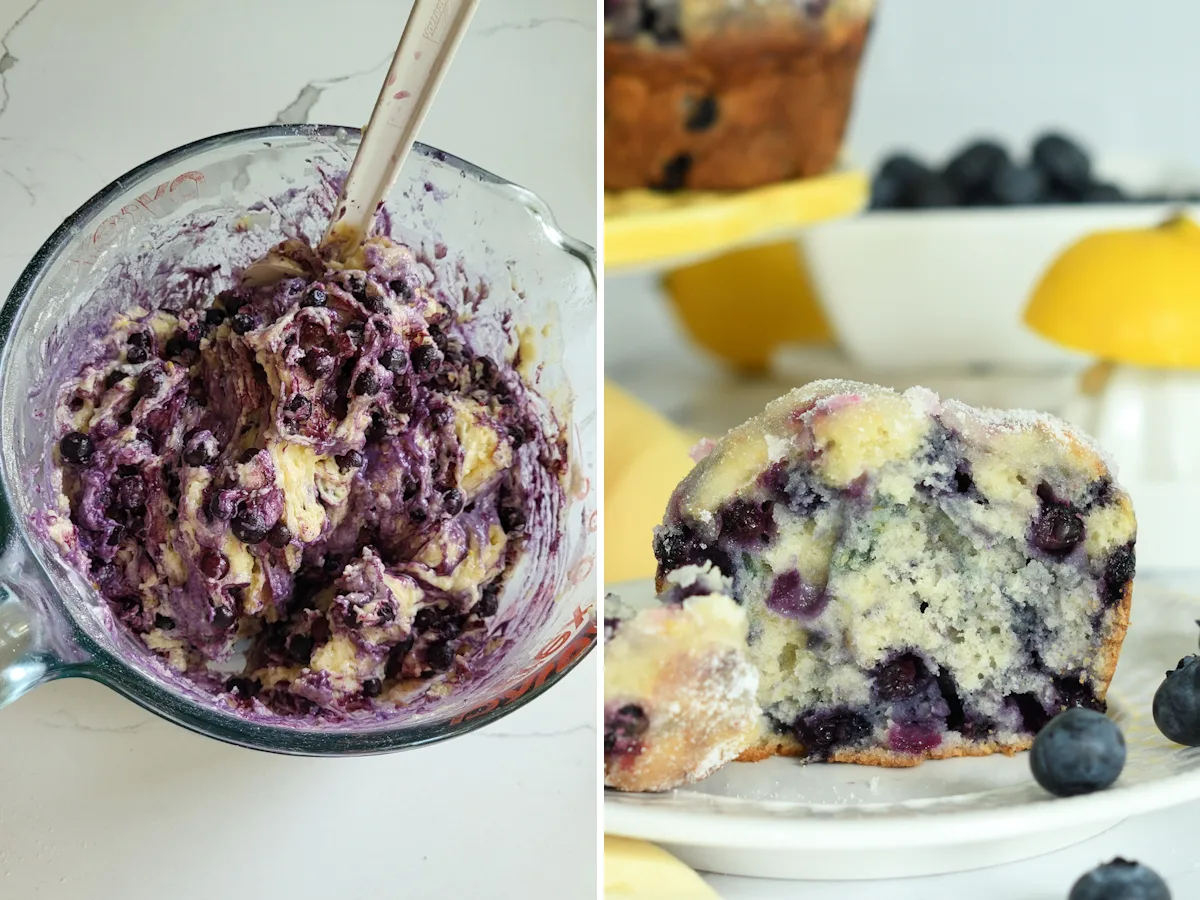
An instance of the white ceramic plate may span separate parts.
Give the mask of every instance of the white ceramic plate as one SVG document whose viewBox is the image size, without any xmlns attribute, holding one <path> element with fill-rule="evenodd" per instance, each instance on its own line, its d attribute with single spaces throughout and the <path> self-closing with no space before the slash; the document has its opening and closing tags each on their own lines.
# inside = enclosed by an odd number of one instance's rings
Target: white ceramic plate
<svg viewBox="0 0 1200 900">
<path fill-rule="evenodd" d="M 1138 575 L 1131 624 L 1108 698 L 1111 715 L 1121 724 L 1128 745 L 1127 764 L 1116 786 L 1096 794 L 1065 799 L 1051 797 L 1032 780 L 1026 754 L 931 761 L 911 769 L 887 769 L 849 765 L 813 764 L 778 758 L 755 764 L 733 763 L 699 784 L 660 795 L 605 793 L 605 831 L 657 842 L 696 869 L 727 874 L 780 878 L 829 879 L 891 878 L 958 871 L 1034 857 L 1092 837 L 1130 816 L 1200 798 L 1200 748 L 1181 748 L 1159 735 L 1150 713 L 1152 697 L 1164 676 L 1183 656 L 1196 652 L 1200 611 L 1200 572 L 1186 575 Z M 649 581 L 615 586 L 612 591 L 635 605 L 653 594 Z"/>
</svg>

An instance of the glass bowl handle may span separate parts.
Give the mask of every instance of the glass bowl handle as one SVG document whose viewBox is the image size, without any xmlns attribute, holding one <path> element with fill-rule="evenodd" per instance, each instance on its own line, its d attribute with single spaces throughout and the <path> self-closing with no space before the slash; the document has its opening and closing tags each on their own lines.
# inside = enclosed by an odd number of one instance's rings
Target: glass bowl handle
<svg viewBox="0 0 1200 900">
<path fill-rule="evenodd" d="M 45 574 L 21 541 L 11 539 L 0 555 L 0 707 L 4 706 L 38 685 L 69 673 L 71 666 L 85 661 L 86 655 L 73 637 L 73 631 L 59 607 L 54 590 Z M 0 538 L 4 529 L 0 525 Z"/>
</svg>

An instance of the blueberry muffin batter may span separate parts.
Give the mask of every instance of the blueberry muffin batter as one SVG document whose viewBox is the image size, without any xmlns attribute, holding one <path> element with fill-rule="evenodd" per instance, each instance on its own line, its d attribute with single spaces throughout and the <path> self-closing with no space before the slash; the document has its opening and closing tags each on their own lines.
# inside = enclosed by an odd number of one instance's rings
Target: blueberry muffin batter
<svg viewBox="0 0 1200 900">
<path fill-rule="evenodd" d="M 1050 416 L 973 409 L 918 388 L 902 393 L 850 382 L 818 382 L 784 397 L 722 439 L 677 488 L 654 540 L 661 582 L 681 566 L 710 563 L 732 579 L 732 595 L 749 616 L 749 656 L 761 675 L 758 700 L 765 713 L 764 734 L 743 760 L 781 753 L 835 761 L 911 766 L 924 758 L 1023 750 L 1046 722 L 1064 707 L 1102 709 L 1129 618 L 1136 524 L 1130 498 L 1117 487 L 1102 457 L 1086 438 Z"/>
<path fill-rule="evenodd" d="M 533 524 L 553 516 L 544 485 L 556 485 L 566 467 L 564 443 L 547 430 L 521 374 L 527 347 L 495 357 L 473 351 L 468 328 L 472 309 L 451 307 L 428 289 L 408 247 L 374 237 L 345 265 L 324 263 L 303 241 L 287 241 L 275 251 L 303 274 L 266 285 L 240 287 L 163 308 L 134 308 L 117 317 L 59 396 L 55 483 L 61 495 L 49 532 L 99 589 L 118 619 L 177 671 L 243 709 L 288 716 L 337 717 L 392 708 L 436 676 L 467 670 Z"/>
<path fill-rule="evenodd" d="M 684 567 L 670 574 L 659 605 L 636 612 L 611 596 L 605 600 L 604 731 L 605 785 L 628 791 L 661 791 L 703 778 L 753 745 L 762 715 L 755 699 L 759 674 L 746 656 L 747 613 L 728 597 L 729 581 L 709 565 Z"/>
</svg>

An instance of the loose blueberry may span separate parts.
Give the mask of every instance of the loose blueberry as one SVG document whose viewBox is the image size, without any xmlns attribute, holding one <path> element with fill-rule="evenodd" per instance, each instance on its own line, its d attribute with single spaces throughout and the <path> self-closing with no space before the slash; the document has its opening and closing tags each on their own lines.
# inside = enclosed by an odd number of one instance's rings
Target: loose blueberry
<svg viewBox="0 0 1200 900">
<path fill-rule="evenodd" d="M 107 375 L 103 383 L 106 390 L 113 388 L 127 377 L 125 373 L 119 369 L 115 369 Z"/>
<path fill-rule="evenodd" d="M 148 351 L 151 346 L 151 338 L 149 333 L 144 331 L 140 331 L 130 333 L 127 338 L 127 345 L 130 347 L 139 347 Z"/>
<path fill-rule="evenodd" d="M 1041 171 L 1031 166 L 1022 166 L 1007 161 L 1004 166 L 996 173 L 990 183 L 981 203 L 1005 206 L 1038 204 L 1046 198 L 1045 178 Z"/>
<path fill-rule="evenodd" d="M 69 462 L 84 465 L 90 460 L 94 452 L 94 446 L 92 440 L 82 432 L 75 431 L 69 433 L 62 438 L 59 444 L 60 452 L 63 458 Z"/>
<path fill-rule="evenodd" d="M 1156 725 L 1165 737 L 1174 742 L 1188 746 L 1200 746 L 1200 656 L 1188 656 L 1180 661 L 1175 669 L 1167 673 L 1166 678 L 1156 691 L 1152 706 L 1153 717 Z"/>
<path fill-rule="evenodd" d="M 877 209 L 906 208 L 910 205 L 909 199 L 917 183 L 929 175 L 928 169 L 920 162 L 907 154 L 897 154 L 891 156 L 884 161 L 872 182 L 871 207 Z"/>
<path fill-rule="evenodd" d="M 1091 163 L 1087 154 L 1078 144 L 1059 134 L 1047 134 L 1035 141 L 1031 153 L 1032 162 L 1044 175 L 1051 185 L 1075 198 L 1082 197 L 1091 183 Z"/>
<path fill-rule="evenodd" d="M 1010 163 L 1008 152 L 1004 147 L 993 141 L 984 140 L 974 142 L 963 148 L 949 160 L 943 171 L 943 177 L 965 204 L 972 205 L 986 201 L 989 197 L 990 189 L 1001 170 Z"/>
<path fill-rule="evenodd" d="M 1117 780 L 1125 763 L 1126 753 L 1125 740 L 1118 725 L 1103 714 L 1088 709 L 1072 708 L 1054 717 L 1035 737 L 1030 755 L 1031 770 L 1038 783 L 1049 792 L 1064 797 L 1090 793 L 1108 787 Z"/>
<path fill-rule="evenodd" d="M 379 696 L 382 692 L 383 688 L 383 684 L 381 680 L 377 678 L 367 678 L 362 683 L 362 692 L 364 697 L 371 698 Z"/>
<path fill-rule="evenodd" d="M 1140 863 L 1118 857 L 1088 872 L 1075 882 L 1071 889 L 1068 900 L 1171 900 L 1170 890 L 1166 883 L 1156 872 Z"/>
<path fill-rule="evenodd" d="M 1107 182 L 1093 182 L 1084 191 L 1080 199 L 1085 203 L 1110 204 L 1124 203 L 1127 199 L 1123 191 L 1115 185 Z"/>
<path fill-rule="evenodd" d="M 959 204 L 959 197 L 951 186 L 937 173 L 930 172 L 924 177 L 917 181 L 911 188 L 907 198 L 907 207 L 916 209 L 953 207 Z"/>
<path fill-rule="evenodd" d="M 399 297 L 406 299 L 411 299 L 412 295 L 412 291 L 406 282 L 401 279 L 396 279 L 389 283 L 390 289 Z"/>
</svg>

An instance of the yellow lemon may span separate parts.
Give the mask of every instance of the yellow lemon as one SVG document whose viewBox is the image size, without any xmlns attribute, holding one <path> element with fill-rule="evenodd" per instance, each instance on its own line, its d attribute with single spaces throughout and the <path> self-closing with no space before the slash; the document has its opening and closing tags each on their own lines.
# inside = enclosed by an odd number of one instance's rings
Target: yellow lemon
<svg viewBox="0 0 1200 900">
<path fill-rule="evenodd" d="M 1043 275 L 1025 311 L 1025 322 L 1036 332 L 1063 345 L 1108 360 L 1152 367 L 1200 368 L 1200 225 L 1180 214 L 1156 227 L 1099 232 L 1083 238 L 1066 250 Z"/>
<path fill-rule="evenodd" d="M 652 550 L 653 528 L 661 523 L 671 492 L 694 465 L 688 451 L 695 441 L 658 414 L 614 385 L 605 383 L 605 498 L 604 541 L 606 582 L 617 582 L 655 575 L 656 563 Z"/>
<path fill-rule="evenodd" d="M 749 372 L 765 370 L 776 347 L 786 343 L 829 344 L 833 336 L 809 280 L 798 245 L 791 241 L 732 252 L 717 258 L 675 270 L 665 278 L 664 284 L 686 331 L 698 344 L 735 368 Z"/>
<path fill-rule="evenodd" d="M 719 895 L 701 879 L 699 875 L 667 852 L 653 844 L 627 838 L 606 835 L 604 844 L 605 900 L 667 900 L 671 898 L 686 898 L 690 900 L 719 899 Z"/>
</svg>

